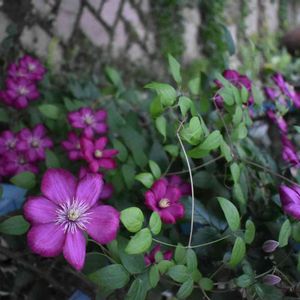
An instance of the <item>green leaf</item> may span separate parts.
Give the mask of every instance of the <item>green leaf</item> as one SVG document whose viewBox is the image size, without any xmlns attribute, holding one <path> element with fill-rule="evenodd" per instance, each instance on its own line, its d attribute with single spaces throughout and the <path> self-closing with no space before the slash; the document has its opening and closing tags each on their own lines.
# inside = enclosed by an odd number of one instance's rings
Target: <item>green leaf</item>
<svg viewBox="0 0 300 300">
<path fill-rule="evenodd" d="M 139 231 L 142 227 L 144 221 L 144 217 L 143 213 L 140 208 L 135 207 L 131 207 L 121 211 L 121 213 L 120 218 L 122 223 L 126 228 L 127 230 L 131 232 L 135 232 Z"/>
<path fill-rule="evenodd" d="M 220 144 L 220 149 L 222 154 L 225 158 L 227 162 L 228 162 L 232 161 L 233 157 L 232 158 L 231 150 L 227 143 L 223 140 L 222 140 Z"/>
<path fill-rule="evenodd" d="M 158 213 L 157 212 L 153 212 L 151 215 L 149 223 L 149 225 L 151 232 L 155 235 L 159 234 L 161 230 L 162 224 L 161 219 Z"/>
<path fill-rule="evenodd" d="M 164 142 L 166 140 L 167 130 L 167 122 L 165 117 L 164 116 L 160 116 L 155 120 L 155 124 L 158 131 L 164 138 Z"/>
<path fill-rule="evenodd" d="M 236 127 L 238 125 L 242 122 L 243 116 L 243 111 L 241 107 L 239 106 L 237 106 L 234 114 L 232 118 L 233 123 Z"/>
<path fill-rule="evenodd" d="M 288 243 L 289 238 L 291 234 L 292 229 L 291 226 L 290 221 L 287 219 L 282 225 L 279 233 L 279 237 L 278 241 L 279 243 L 279 247 L 283 247 L 287 245 Z"/>
<path fill-rule="evenodd" d="M 246 136 L 247 138 L 248 131 L 244 123 L 241 123 L 233 130 L 232 135 L 233 139 L 236 140 L 240 140 L 245 138 Z"/>
<path fill-rule="evenodd" d="M 199 284 L 202 289 L 206 291 L 209 291 L 213 289 L 213 282 L 210 278 L 204 277 L 200 279 Z"/>
<path fill-rule="evenodd" d="M 250 286 L 253 282 L 253 278 L 247 274 L 244 274 L 235 279 L 235 281 L 236 285 L 242 288 L 245 288 Z"/>
<path fill-rule="evenodd" d="M 182 80 L 180 72 L 180 65 L 176 59 L 170 54 L 168 54 L 168 56 L 169 68 L 173 78 L 176 82 L 178 84 L 180 84 Z"/>
<path fill-rule="evenodd" d="M 20 215 L 18 216 L 14 216 L 7 219 L 0 223 L 0 232 L 4 234 L 13 235 L 21 235 L 25 233 L 26 233 L 29 228 L 29 223 L 23 218 L 24 217 Z"/>
<path fill-rule="evenodd" d="M 163 274 L 167 272 L 170 268 L 174 266 L 174 263 L 171 261 L 167 260 L 163 260 L 161 261 L 157 264 L 160 274 Z"/>
<path fill-rule="evenodd" d="M 179 147 L 175 145 L 166 145 L 165 147 L 164 145 L 164 150 L 169 153 L 172 157 L 177 157 L 179 153 Z"/>
<path fill-rule="evenodd" d="M 193 95 L 199 95 L 200 90 L 201 78 L 199 77 L 198 77 L 191 79 L 188 83 L 189 90 L 190 90 Z"/>
<path fill-rule="evenodd" d="M 105 69 L 105 73 L 110 82 L 116 87 L 118 88 L 122 87 L 122 80 L 120 75 L 118 71 L 115 69 L 111 67 L 106 67 Z"/>
<path fill-rule="evenodd" d="M 135 170 L 135 166 L 132 164 L 123 164 L 121 168 L 121 170 L 123 177 L 125 183 L 128 189 L 131 189 L 134 183 L 136 171 Z"/>
<path fill-rule="evenodd" d="M 245 243 L 241 237 L 237 237 L 234 244 L 232 251 L 231 257 L 229 263 L 230 266 L 233 267 L 237 266 L 242 260 L 244 257 L 246 252 L 246 248 Z"/>
<path fill-rule="evenodd" d="M 175 250 L 174 258 L 177 263 L 180 264 L 185 264 L 186 260 L 186 252 L 187 252 L 186 248 L 185 248 L 180 244 L 178 244 Z"/>
<path fill-rule="evenodd" d="M 195 251 L 191 250 L 193 249 L 188 249 L 186 254 L 186 258 L 187 266 L 189 272 L 192 272 L 197 269 L 198 264 L 197 257 Z"/>
<path fill-rule="evenodd" d="M 234 162 L 234 163 L 231 164 L 230 167 L 231 174 L 234 182 L 237 183 L 239 182 L 240 174 L 240 168 L 238 164 Z"/>
<path fill-rule="evenodd" d="M 294 129 L 298 132 L 296 133 L 300 133 L 300 126 L 296 126 L 295 124 Z"/>
<path fill-rule="evenodd" d="M 255 230 L 255 225 L 251 220 L 247 220 L 245 225 L 246 231 L 245 229 L 244 239 L 247 244 L 251 244 L 253 241 L 255 237 L 255 233 L 256 229 Z"/>
<path fill-rule="evenodd" d="M 159 281 L 160 277 L 159 273 L 159 269 L 157 265 L 155 264 L 152 266 L 151 267 L 149 273 L 149 278 L 150 286 L 153 288 L 155 288 L 157 285 Z"/>
<path fill-rule="evenodd" d="M 182 265 L 176 265 L 172 267 L 171 267 L 168 272 L 167 275 L 171 277 L 174 281 L 181 283 L 185 282 L 186 281 L 190 278 L 190 274 L 189 274 L 186 266 Z"/>
<path fill-rule="evenodd" d="M 199 281 L 202 277 L 202 276 L 201 272 L 197 269 L 195 269 L 191 274 L 192 278 L 194 281 L 195 282 L 199 282 Z"/>
<path fill-rule="evenodd" d="M 192 100 L 187 97 L 183 96 L 182 95 L 179 99 L 178 103 L 181 113 L 181 114 L 184 118 L 185 116 L 190 108 L 191 108 L 192 104 Z"/>
<path fill-rule="evenodd" d="M 123 287 L 128 283 L 130 278 L 128 273 L 122 265 L 118 264 L 113 264 L 105 267 L 93 273 L 88 276 L 90 280 L 96 284 L 101 288 L 109 289 L 113 290 L 118 289 Z"/>
<path fill-rule="evenodd" d="M 226 26 L 222 24 L 222 25 L 224 32 L 224 39 L 227 46 L 228 51 L 231 56 L 235 54 L 235 45 L 234 40 L 231 34 L 231 33 L 227 27 L 228 26 Z"/>
<path fill-rule="evenodd" d="M 141 182 L 145 187 L 150 188 L 152 185 L 154 181 L 153 175 L 150 173 L 141 173 L 137 175 L 136 174 L 135 179 Z"/>
<path fill-rule="evenodd" d="M 166 107 L 173 105 L 174 101 L 175 102 L 177 94 L 176 91 L 171 85 L 163 83 L 153 82 L 146 85 L 145 88 L 147 88 L 155 90 L 160 98 L 161 103 Z"/>
<path fill-rule="evenodd" d="M 242 103 L 246 103 L 248 102 L 249 94 L 247 88 L 244 86 L 242 86 L 241 91 L 241 97 Z"/>
<path fill-rule="evenodd" d="M 150 113 L 152 118 L 156 118 L 160 115 L 161 115 L 164 110 L 164 108 L 162 104 L 159 95 L 152 100 L 152 101 L 150 105 Z"/>
<path fill-rule="evenodd" d="M 120 141 L 116 139 L 115 139 L 112 141 L 114 149 L 117 149 L 119 153 L 118 153 L 117 157 L 121 162 L 125 162 L 126 161 L 128 156 L 128 152 L 124 144 Z"/>
<path fill-rule="evenodd" d="M 48 149 L 46 151 L 46 166 L 49 168 L 58 168 L 60 167 L 60 163 L 55 153 L 52 151 Z"/>
<path fill-rule="evenodd" d="M 240 216 L 238 211 L 233 203 L 226 199 L 221 197 L 218 197 L 218 201 L 222 209 L 228 224 L 231 230 L 234 231 L 238 230 L 240 227 Z"/>
<path fill-rule="evenodd" d="M 161 171 L 160 168 L 156 162 L 152 160 L 149 160 L 149 166 L 151 171 L 153 175 L 156 179 L 159 179 L 161 175 Z"/>
<path fill-rule="evenodd" d="M 38 107 L 39 111 L 46 117 L 50 119 L 56 120 L 58 119 L 60 114 L 60 110 L 59 107 L 53 104 L 43 104 L 39 106 Z"/>
<path fill-rule="evenodd" d="M 145 228 L 135 234 L 131 239 L 128 244 L 125 250 L 128 254 L 138 254 L 146 252 L 150 247 L 152 242 L 152 236 L 150 230 L 147 228 Z"/>
<path fill-rule="evenodd" d="M 36 178 L 34 173 L 27 171 L 24 172 L 20 173 L 11 178 L 10 181 L 17 186 L 21 187 L 25 189 L 31 189 L 35 186 L 36 182 Z"/>
<path fill-rule="evenodd" d="M 185 299 L 190 296 L 190 295 L 193 291 L 194 286 L 193 285 L 193 280 L 190 278 L 182 284 L 178 291 L 176 295 L 179 299 Z"/>
<path fill-rule="evenodd" d="M 134 280 L 125 298 L 125 300 L 143 300 L 146 298 L 147 290 L 147 284 L 146 284 L 140 279 L 138 278 Z"/>
<path fill-rule="evenodd" d="M 8 111 L 2 108 L 0 108 L 0 122 L 7 123 L 8 123 L 10 119 L 9 118 Z"/>
</svg>

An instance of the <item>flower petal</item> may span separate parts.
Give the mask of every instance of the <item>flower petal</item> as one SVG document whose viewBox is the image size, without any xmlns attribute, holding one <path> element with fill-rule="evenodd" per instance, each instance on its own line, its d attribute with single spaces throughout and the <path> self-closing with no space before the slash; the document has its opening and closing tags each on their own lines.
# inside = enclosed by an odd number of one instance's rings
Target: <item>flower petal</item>
<svg viewBox="0 0 300 300">
<path fill-rule="evenodd" d="M 58 255 L 62 252 L 63 246 L 65 239 L 65 235 L 63 231 L 63 228 L 53 223 L 43 224 L 34 225 L 29 231 L 27 236 L 28 244 L 31 250 L 35 253 L 45 257 L 53 257 Z"/>
<path fill-rule="evenodd" d="M 29 197 L 29 198 L 25 203 L 23 209 L 25 218 L 31 223 L 37 224 L 41 223 L 44 224 L 48 223 L 55 222 L 56 216 L 57 205 L 56 205 L 51 201 L 41 196 L 37 196 L 35 197 Z"/>
<path fill-rule="evenodd" d="M 115 169 L 117 166 L 115 161 L 113 160 L 115 159 L 109 158 L 102 158 L 104 159 L 99 159 L 98 163 L 99 167 L 103 167 L 102 168 L 110 170 L 111 169 Z"/>
<path fill-rule="evenodd" d="M 50 200 L 58 204 L 63 203 L 69 200 L 73 199 L 76 189 L 76 181 L 73 175 L 69 172 L 63 169 L 48 169 L 44 175 L 42 181 L 41 186 L 41 190 L 44 195 Z"/>
<path fill-rule="evenodd" d="M 300 195 L 293 189 L 287 186 L 283 185 L 281 185 L 279 189 L 279 192 L 282 204 L 284 206 L 292 203 L 300 205 Z"/>
<path fill-rule="evenodd" d="M 154 211 L 157 211 L 158 210 L 157 205 L 157 198 L 156 200 L 155 195 L 151 190 L 147 190 L 149 191 L 146 191 L 145 196 L 145 203 L 148 208 Z"/>
<path fill-rule="evenodd" d="M 103 188 L 103 180 L 101 175 L 88 173 L 88 174 L 81 179 L 77 185 L 76 194 L 75 198 L 89 205 L 89 207 L 92 207 L 96 202 L 98 200 Z"/>
<path fill-rule="evenodd" d="M 118 211 L 112 207 L 107 205 L 100 205 L 89 210 L 91 222 L 86 225 L 86 231 L 93 239 L 102 244 L 105 244 L 110 242 L 116 238 L 117 233 L 119 226 L 119 215 L 120 215 Z"/>
<path fill-rule="evenodd" d="M 181 193 L 179 189 L 180 188 L 175 187 L 171 187 L 169 186 L 166 191 L 166 193 L 164 197 L 170 200 L 171 203 L 175 203 L 179 201 L 181 197 Z"/>
<path fill-rule="evenodd" d="M 155 181 L 151 189 L 154 193 L 156 197 L 156 199 L 161 199 L 165 197 L 166 192 L 168 183 L 167 180 L 163 179 L 158 179 L 160 180 Z"/>
<path fill-rule="evenodd" d="M 63 249 L 63 254 L 66 260 L 78 271 L 82 269 L 84 265 L 85 260 L 86 248 L 86 240 L 82 231 L 80 230 L 76 230 L 73 232 L 68 232 L 66 235 L 65 243 Z"/>
</svg>

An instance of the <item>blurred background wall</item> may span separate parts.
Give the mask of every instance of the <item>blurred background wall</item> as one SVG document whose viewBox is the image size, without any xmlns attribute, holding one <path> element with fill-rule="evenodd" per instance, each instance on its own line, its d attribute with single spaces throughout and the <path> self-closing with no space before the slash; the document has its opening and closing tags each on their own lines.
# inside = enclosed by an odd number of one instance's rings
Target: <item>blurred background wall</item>
<svg viewBox="0 0 300 300">
<path fill-rule="evenodd" d="M 50 60 L 57 70 L 68 60 L 68 67 L 76 69 L 87 68 L 99 69 L 103 63 L 108 64 L 114 64 L 129 72 L 131 69 L 150 68 L 149 72 L 154 74 L 162 72 L 162 58 L 168 52 L 188 63 L 202 56 L 207 56 L 212 59 L 219 59 L 214 56 L 214 52 L 220 54 L 224 49 L 231 53 L 237 42 L 244 40 L 248 37 L 268 33 L 281 34 L 288 28 L 300 23 L 300 1 L 296 0 L 166 0 L 1 0 L 0 5 L 0 40 L 2 44 L 1 51 L 11 51 L 12 46 L 18 47 Z M 234 55 L 230 58 L 233 63 L 238 63 L 238 56 Z"/>
</svg>

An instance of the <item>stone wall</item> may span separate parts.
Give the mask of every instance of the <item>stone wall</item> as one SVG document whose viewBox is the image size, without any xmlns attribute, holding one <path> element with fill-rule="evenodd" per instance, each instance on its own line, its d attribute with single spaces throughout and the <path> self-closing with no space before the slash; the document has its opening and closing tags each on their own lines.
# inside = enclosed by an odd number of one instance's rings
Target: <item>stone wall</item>
<svg viewBox="0 0 300 300">
<path fill-rule="evenodd" d="M 159 68 L 162 55 L 159 50 L 160 42 L 153 13 L 151 0 L 1 0 L 0 5 L 0 41 L 5 38 L 7 26 L 13 22 L 17 24 L 20 31 L 19 43 L 25 50 L 33 52 L 42 57 L 46 57 L 50 46 L 56 65 L 60 66 L 66 57 L 74 56 L 74 52 L 93 53 L 100 57 L 109 61 L 119 61 L 141 66 L 151 64 L 152 68 Z M 200 31 L 201 25 L 201 13 L 197 0 L 182 1 L 180 8 L 180 16 L 183 30 L 182 37 L 184 48 L 182 55 L 183 61 L 187 63 L 200 56 L 202 43 Z M 250 36 L 257 33 L 261 30 L 277 31 L 279 24 L 278 18 L 279 0 L 248 0 L 248 14 L 245 18 L 246 34 Z M 235 42 L 238 41 L 238 24 L 241 18 L 240 14 L 242 0 L 227 0 L 225 15 L 226 22 Z M 288 23 L 291 27 L 300 22 L 300 1 L 294 0 L 286 0 Z"/>
</svg>

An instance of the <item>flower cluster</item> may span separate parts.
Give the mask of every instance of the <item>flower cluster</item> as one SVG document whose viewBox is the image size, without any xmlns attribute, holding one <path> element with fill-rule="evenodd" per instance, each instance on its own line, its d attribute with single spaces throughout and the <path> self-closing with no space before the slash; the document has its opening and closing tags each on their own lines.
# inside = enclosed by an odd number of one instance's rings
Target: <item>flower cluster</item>
<svg viewBox="0 0 300 300">
<path fill-rule="evenodd" d="M 68 117 L 69 123 L 74 130 L 68 133 L 68 139 L 62 142 L 62 147 L 67 151 L 69 159 L 73 161 L 80 160 L 84 160 L 87 164 L 87 168 L 81 168 L 80 177 L 87 173 L 99 173 L 100 169 L 108 170 L 117 168 L 116 162 L 114 158 L 118 153 L 118 151 L 114 149 L 107 149 L 108 139 L 104 134 L 109 130 L 106 122 L 107 114 L 105 110 L 100 110 L 94 111 L 90 108 L 85 107 L 73 112 L 69 113 Z M 113 190 L 111 185 L 106 183 L 101 197 L 108 198 L 111 196 Z M 79 129 L 79 135 L 74 131 Z M 100 173 L 102 177 L 104 176 Z"/>
<path fill-rule="evenodd" d="M 15 63 L 10 64 L 7 71 L 6 86 L 4 90 L 0 91 L 0 98 L 6 105 L 11 106 L 17 109 L 23 109 L 27 107 L 30 101 L 36 100 L 40 96 L 39 92 L 37 88 L 37 82 L 42 80 L 46 70 L 45 69 L 39 60 L 32 57 L 28 55 L 26 55 L 21 58 Z"/>
<path fill-rule="evenodd" d="M 96 241 L 101 244 L 107 244 L 116 238 L 117 233 L 119 226 L 119 211 L 108 205 L 103 205 L 98 202 L 99 197 L 103 190 L 103 182 L 102 177 L 98 174 L 93 174 L 89 173 L 78 181 L 68 171 L 61 169 L 48 169 L 43 177 L 41 187 L 42 196 L 30 197 L 24 206 L 24 217 L 31 223 L 31 227 L 28 233 L 28 244 L 33 252 L 46 257 L 52 257 L 60 255 L 62 253 L 67 261 L 77 270 L 81 270 L 84 265 L 86 253 L 86 233 Z"/>
<path fill-rule="evenodd" d="M 292 142 L 287 136 L 288 130 L 288 125 L 283 116 L 282 110 L 287 110 L 293 106 L 300 109 L 300 99 L 298 95 L 295 91 L 293 87 L 286 82 L 283 77 L 281 73 L 277 73 L 272 76 L 272 79 L 275 85 L 274 87 L 265 87 L 264 90 L 266 96 L 274 105 L 269 105 L 266 114 L 273 124 L 274 123 L 278 128 L 281 136 L 282 148 L 282 156 L 283 160 L 295 167 L 300 167 L 300 159 Z"/>
<path fill-rule="evenodd" d="M 228 69 L 223 72 L 222 76 L 238 89 L 242 89 L 242 86 L 246 88 L 249 94 L 249 97 L 247 103 L 249 105 L 253 105 L 254 101 L 251 90 L 252 90 L 252 85 L 251 81 L 246 75 L 242 75 L 238 72 L 237 71 Z M 217 93 L 214 98 L 214 100 L 219 109 L 223 107 L 223 99 L 221 95 Z M 215 80 L 215 83 L 218 89 L 219 89 L 223 88 L 223 84 L 218 80 Z"/>
<path fill-rule="evenodd" d="M 0 153 L 1 157 L 0 164 L 0 176 L 12 176 L 25 171 L 29 171 L 34 173 L 38 173 L 38 168 L 37 166 L 38 162 L 45 159 L 45 149 L 53 147 L 53 142 L 46 134 L 46 128 L 42 124 L 38 124 L 31 130 L 28 128 L 24 128 L 16 133 L 8 130 L 4 131 L 0 134 Z"/>
<path fill-rule="evenodd" d="M 180 201 L 180 197 L 190 195 L 191 191 L 190 186 L 182 181 L 182 179 L 178 176 L 170 176 L 172 177 L 162 178 L 154 182 L 150 190 L 146 191 L 145 196 L 145 203 L 147 207 L 153 211 L 156 211 L 160 216 L 163 222 L 169 224 L 174 224 L 179 219 L 183 217 L 185 212 L 183 204 Z"/>
</svg>

